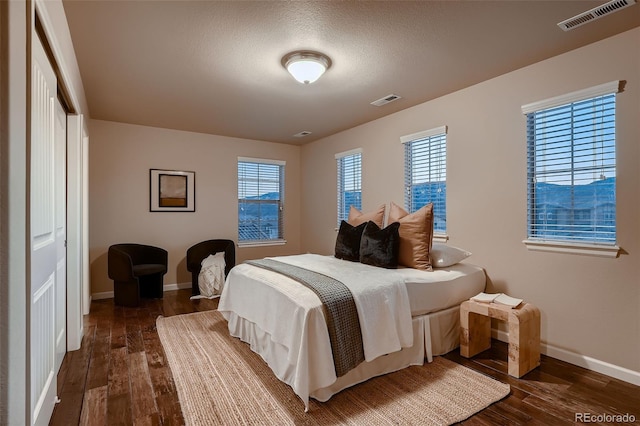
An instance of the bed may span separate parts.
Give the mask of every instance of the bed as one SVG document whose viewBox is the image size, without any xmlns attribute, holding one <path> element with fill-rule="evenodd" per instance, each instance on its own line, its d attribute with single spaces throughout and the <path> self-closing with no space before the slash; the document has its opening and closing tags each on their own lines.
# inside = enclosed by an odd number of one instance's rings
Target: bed
<svg viewBox="0 0 640 426">
<path fill-rule="evenodd" d="M 313 291 L 281 273 L 246 263 L 238 265 L 230 271 L 220 301 L 218 309 L 227 321 L 230 334 L 249 344 L 252 350 L 261 356 L 280 380 L 288 384 L 303 402 L 307 411 L 310 397 L 322 402 L 344 389 L 376 376 L 399 370 L 412 365 L 423 365 L 425 358 L 430 363 L 433 356 L 449 352 L 459 345 L 459 304 L 484 290 L 486 278 L 483 268 L 470 264 L 461 263 L 428 272 L 410 268 L 386 269 L 326 256 L 306 254 L 270 258 L 279 262 L 311 268 L 321 265 L 327 270 L 344 270 L 355 276 L 369 277 L 364 280 L 393 281 L 395 286 L 383 304 L 392 305 L 386 317 L 365 320 L 365 324 L 378 324 L 373 327 L 363 327 L 363 341 L 380 327 L 381 332 L 395 349 L 378 356 L 378 352 L 343 375 L 337 376 L 329 336 L 321 302 Z M 364 343 L 365 351 L 371 346 Z M 396 321 L 391 327 L 387 323 Z"/>
</svg>

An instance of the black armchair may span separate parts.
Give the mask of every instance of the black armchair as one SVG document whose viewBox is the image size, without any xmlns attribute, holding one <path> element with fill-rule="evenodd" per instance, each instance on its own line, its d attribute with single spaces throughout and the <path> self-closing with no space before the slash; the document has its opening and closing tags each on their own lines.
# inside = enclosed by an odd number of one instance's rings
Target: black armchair
<svg viewBox="0 0 640 426">
<path fill-rule="evenodd" d="M 163 298 L 163 276 L 167 273 L 168 255 L 167 251 L 161 248 L 141 244 L 125 243 L 110 246 L 108 253 L 108 275 L 114 282 L 114 301 L 115 305 L 135 307 L 139 305 L 141 297 L 150 298 Z"/>
<path fill-rule="evenodd" d="M 235 263 L 235 244 L 232 240 L 222 239 L 214 239 L 201 242 L 194 245 L 187 250 L 186 260 L 187 266 L 187 270 L 192 273 L 192 295 L 199 295 L 200 293 L 198 282 L 198 277 L 201 270 L 201 262 L 210 255 L 220 252 L 225 252 L 225 278 Z"/>
</svg>

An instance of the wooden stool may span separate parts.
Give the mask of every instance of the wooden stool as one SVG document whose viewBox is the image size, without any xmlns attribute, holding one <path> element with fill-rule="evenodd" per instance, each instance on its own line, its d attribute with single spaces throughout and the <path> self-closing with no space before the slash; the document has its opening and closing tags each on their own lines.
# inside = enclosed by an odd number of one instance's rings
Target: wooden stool
<svg viewBox="0 0 640 426">
<path fill-rule="evenodd" d="M 463 357 L 469 358 L 491 347 L 491 317 L 508 322 L 509 334 L 508 363 L 508 374 L 520 378 L 533 369 L 540 365 L 540 314 L 539 309 L 531 304 L 522 302 L 517 308 L 511 308 L 507 306 L 493 303 L 481 303 L 469 300 L 462 303 L 460 307 L 460 352 Z"/>
</svg>

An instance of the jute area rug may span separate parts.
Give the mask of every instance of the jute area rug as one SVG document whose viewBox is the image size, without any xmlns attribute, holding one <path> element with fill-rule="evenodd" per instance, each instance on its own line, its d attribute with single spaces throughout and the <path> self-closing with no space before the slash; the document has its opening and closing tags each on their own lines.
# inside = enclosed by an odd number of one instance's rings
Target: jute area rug
<svg viewBox="0 0 640 426">
<path fill-rule="evenodd" d="M 506 396 L 510 390 L 509 385 L 501 383 L 441 357 L 436 357 L 432 363 L 413 367 L 375 378 L 340 392 L 323 404 L 311 399 L 309 411 L 304 413 L 304 405 L 290 387 L 278 380 L 260 356 L 252 352 L 248 345 L 229 335 L 226 322 L 218 311 L 209 311 L 157 319 L 157 329 L 174 378 L 186 425 L 343 425 L 445 425 L 461 421 Z"/>
</svg>

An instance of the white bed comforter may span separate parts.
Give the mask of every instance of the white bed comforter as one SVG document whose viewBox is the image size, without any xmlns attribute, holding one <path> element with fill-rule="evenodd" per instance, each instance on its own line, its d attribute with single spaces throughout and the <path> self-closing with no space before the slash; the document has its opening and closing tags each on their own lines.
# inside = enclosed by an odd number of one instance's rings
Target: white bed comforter
<svg viewBox="0 0 640 426">
<path fill-rule="evenodd" d="M 232 269 L 223 290 L 218 309 L 229 322 L 229 331 L 233 335 L 249 342 L 253 350 L 261 355 L 270 366 L 278 378 L 291 386 L 308 407 L 308 397 L 314 390 L 330 386 L 336 379 L 328 333 L 320 301 L 314 292 L 292 279 L 272 271 L 242 263 Z M 400 274 L 395 271 L 337 259 L 332 256 L 306 254 L 291 256 L 276 257 L 272 259 L 320 272 L 344 283 L 353 293 L 362 330 L 365 359 L 370 361 L 378 357 L 413 345 L 412 321 L 406 287 Z M 250 321 L 252 330 L 246 331 L 247 323 L 241 320 Z"/>
</svg>

